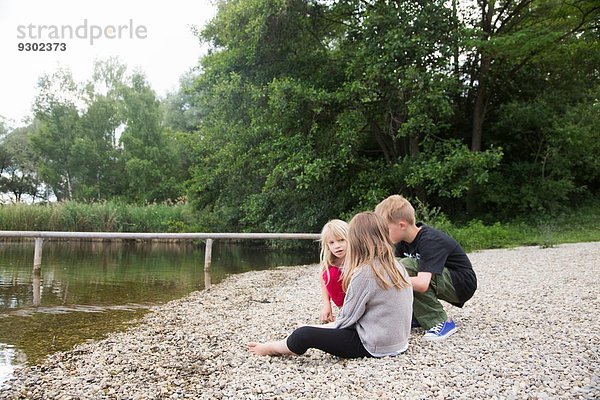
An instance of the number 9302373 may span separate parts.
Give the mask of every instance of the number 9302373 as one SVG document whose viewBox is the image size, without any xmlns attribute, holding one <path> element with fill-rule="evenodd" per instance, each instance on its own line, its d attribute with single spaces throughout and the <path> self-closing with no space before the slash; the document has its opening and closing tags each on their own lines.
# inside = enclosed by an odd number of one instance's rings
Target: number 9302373
<svg viewBox="0 0 600 400">
<path fill-rule="evenodd" d="M 44 42 L 40 43 L 34 42 L 18 42 L 17 47 L 18 51 L 22 51 L 31 52 L 29 51 L 38 52 L 47 52 L 66 51 L 67 47 L 66 43 L 62 42 Z"/>
</svg>

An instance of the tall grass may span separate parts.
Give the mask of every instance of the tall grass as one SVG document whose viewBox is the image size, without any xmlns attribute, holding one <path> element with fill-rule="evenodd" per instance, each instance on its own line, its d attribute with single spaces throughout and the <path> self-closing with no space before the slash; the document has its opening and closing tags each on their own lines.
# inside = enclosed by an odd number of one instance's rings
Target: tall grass
<svg viewBox="0 0 600 400">
<path fill-rule="evenodd" d="M 43 205 L 28 205 L 20 204 L 0 206 L 0 230 L 39 231 L 125 232 L 181 232 L 190 231 L 194 225 L 194 219 L 192 211 L 185 205 L 165 205 L 157 204 L 142 206 L 138 206 L 112 202 L 95 203 L 91 204 L 74 202 L 61 202 Z"/>
<path fill-rule="evenodd" d="M 39 231 L 126 232 L 198 232 L 205 231 L 199 224 L 197 216 L 189 205 L 162 205 L 158 204 L 142 206 L 129 205 L 115 202 L 93 203 L 62 202 L 45 205 L 0 205 L 0 230 Z M 452 224 L 439 209 L 427 210 L 425 206 L 420 204 L 417 208 L 417 218 L 430 225 L 445 231 L 456 239 L 467 252 L 483 249 L 515 247 L 525 245 L 538 245 L 544 247 L 551 247 L 560 243 L 600 241 L 600 201 L 596 201 L 571 210 L 567 210 L 560 216 L 543 215 L 531 216 L 527 219 L 519 219 L 486 224 L 476 219 L 463 225 Z M 226 227 L 222 227 L 222 231 L 228 231 Z"/>
</svg>

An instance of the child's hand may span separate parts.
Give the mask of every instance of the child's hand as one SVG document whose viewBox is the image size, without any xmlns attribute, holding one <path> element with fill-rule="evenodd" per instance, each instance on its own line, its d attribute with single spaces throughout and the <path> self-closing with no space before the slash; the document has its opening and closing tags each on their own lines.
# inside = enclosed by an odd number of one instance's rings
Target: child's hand
<svg viewBox="0 0 600 400">
<path fill-rule="evenodd" d="M 331 305 L 329 304 L 325 304 L 322 308 L 320 316 L 320 320 L 322 323 L 326 323 L 333 322 L 335 319 L 332 312 Z"/>
</svg>

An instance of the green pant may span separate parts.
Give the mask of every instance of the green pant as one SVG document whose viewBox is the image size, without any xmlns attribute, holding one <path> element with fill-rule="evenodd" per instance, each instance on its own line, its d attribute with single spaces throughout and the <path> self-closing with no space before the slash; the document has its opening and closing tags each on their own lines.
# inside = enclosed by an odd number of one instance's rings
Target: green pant
<svg viewBox="0 0 600 400">
<path fill-rule="evenodd" d="M 459 303 L 452 281 L 450 273 L 448 269 L 444 267 L 442 275 L 433 274 L 427 291 L 423 293 L 413 292 L 414 296 L 413 307 L 413 316 L 423 328 L 427 330 L 438 324 L 447 320 L 447 315 L 439 299 L 452 303 Z M 406 269 L 410 276 L 416 276 L 418 271 L 417 261 L 412 258 L 403 258 L 399 260 Z"/>
</svg>

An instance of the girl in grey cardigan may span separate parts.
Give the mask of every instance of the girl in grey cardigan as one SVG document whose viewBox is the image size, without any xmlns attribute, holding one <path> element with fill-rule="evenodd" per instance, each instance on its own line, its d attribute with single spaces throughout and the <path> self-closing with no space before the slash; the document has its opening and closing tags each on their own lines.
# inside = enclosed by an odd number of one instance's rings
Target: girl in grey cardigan
<svg viewBox="0 0 600 400">
<path fill-rule="evenodd" d="M 395 259 L 392 245 L 389 239 L 387 224 L 381 217 L 371 212 L 358 213 L 351 221 L 348 234 L 348 246 L 343 276 L 343 286 L 347 293 L 344 304 L 336 321 L 326 326 L 304 326 L 297 329 L 284 340 L 264 343 L 249 342 L 248 347 L 250 352 L 259 355 L 302 355 L 310 348 L 315 348 L 342 358 L 373 357 L 380 357 L 399 354 L 407 350 L 411 325 L 413 295 L 406 269 Z"/>
</svg>

